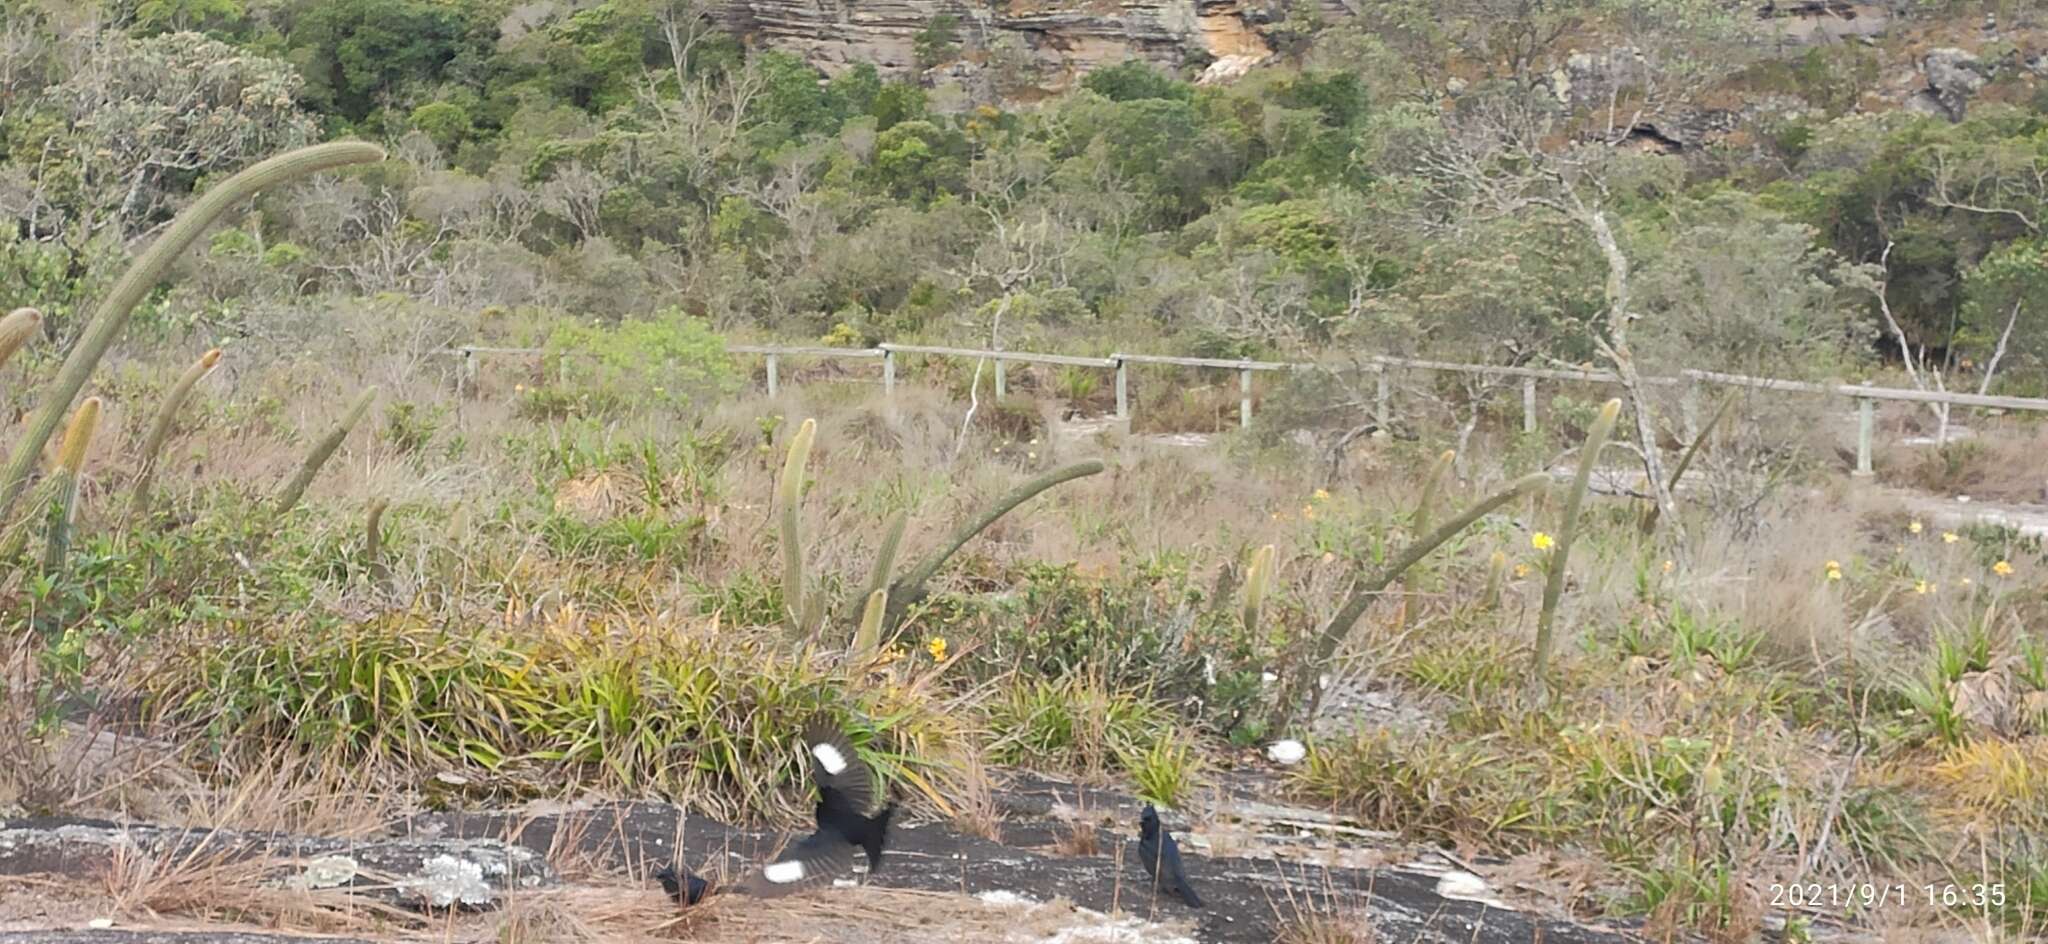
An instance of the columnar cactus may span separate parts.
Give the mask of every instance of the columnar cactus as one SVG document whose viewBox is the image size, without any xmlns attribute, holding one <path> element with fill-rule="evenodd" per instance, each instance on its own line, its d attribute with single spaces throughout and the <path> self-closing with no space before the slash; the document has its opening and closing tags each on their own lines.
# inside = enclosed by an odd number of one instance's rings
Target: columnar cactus
<svg viewBox="0 0 2048 944">
<path fill-rule="evenodd" d="M 26 485 L 37 459 L 97 365 L 126 324 L 135 306 L 162 278 L 173 262 L 228 210 L 258 192 L 314 173 L 346 165 L 384 160 L 385 151 L 365 142 L 336 142 L 299 149 L 258 163 L 236 174 L 204 194 L 176 217 L 170 226 L 136 260 L 114 285 L 61 367 L 53 385 L 0 475 L 0 520 L 4 520 Z"/>
</svg>

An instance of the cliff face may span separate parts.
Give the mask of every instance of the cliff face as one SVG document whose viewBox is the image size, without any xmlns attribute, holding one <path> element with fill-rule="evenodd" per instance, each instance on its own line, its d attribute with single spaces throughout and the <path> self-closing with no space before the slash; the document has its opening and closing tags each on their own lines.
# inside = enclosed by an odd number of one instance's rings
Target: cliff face
<svg viewBox="0 0 2048 944">
<path fill-rule="evenodd" d="M 966 5 L 946 0 L 725 0 L 719 7 L 720 17 L 729 28 L 752 41 L 797 53 L 830 74 L 860 62 L 872 63 L 886 75 L 903 75 L 918 72 L 913 38 L 942 13 L 958 18 L 957 32 L 964 47 L 987 50 L 1010 46 L 1027 54 L 1041 87 L 1057 90 L 1094 68 L 1135 58 L 1173 69 L 1192 59 L 1263 58 L 1271 52 L 1256 26 L 1269 18 L 1263 0 L 997 0 L 994 4 Z"/>
</svg>

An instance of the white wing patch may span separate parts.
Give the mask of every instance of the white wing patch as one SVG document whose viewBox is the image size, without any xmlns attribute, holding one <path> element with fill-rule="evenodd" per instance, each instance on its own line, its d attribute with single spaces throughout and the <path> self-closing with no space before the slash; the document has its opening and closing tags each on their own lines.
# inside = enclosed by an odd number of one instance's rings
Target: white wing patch
<svg viewBox="0 0 2048 944">
<path fill-rule="evenodd" d="M 773 884 L 790 884 L 800 881 L 805 877 L 806 871 L 804 863 L 800 859 L 770 864 L 762 869 L 762 877 Z"/>
<path fill-rule="evenodd" d="M 845 771 L 848 765 L 847 760 L 835 746 L 829 743 L 817 743 L 811 746 L 812 754 L 827 773 L 835 776 Z"/>
</svg>

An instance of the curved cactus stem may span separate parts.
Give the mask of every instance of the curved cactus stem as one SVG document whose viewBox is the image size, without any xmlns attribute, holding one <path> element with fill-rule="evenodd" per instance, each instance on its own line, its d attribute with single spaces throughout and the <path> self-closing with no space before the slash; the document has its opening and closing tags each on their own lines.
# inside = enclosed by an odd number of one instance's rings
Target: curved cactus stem
<svg viewBox="0 0 2048 944">
<path fill-rule="evenodd" d="M 1455 450 L 1444 450 L 1432 465 L 1427 475 L 1414 517 L 1414 531 L 1419 534 L 1427 531 L 1431 525 L 1437 497 L 1441 490 L 1444 480 L 1449 477 L 1457 455 Z"/>
<path fill-rule="evenodd" d="M 26 485 L 35 462 L 99 362 L 127 322 L 135 306 L 158 283 L 174 261 L 228 210 L 257 192 L 311 174 L 351 164 L 379 161 L 386 155 L 380 147 L 364 142 L 336 142 L 299 149 L 261 162 L 239 172 L 205 193 L 176 217 L 171 226 L 144 251 L 114 285 L 66 359 L 26 434 L 16 445 L 4 471 L 0 471 L 0 519 L 4 519 Z"/>
<path fill-rule="evenodd" d="M 1547 564 L 1546 580 L 1538 622 L 1534 653 L 1529 682 L 1532 693 L 1539 702 L 1546 694 L 1549 651 L 1551 647 L 1555 617 L 1563 592 L 1569 551 L 1578 531 L 1579 513 L 1589 484 L 1591 472 L 1618 418 L 1622 403 L 1617 397 L 1606 402 L 1588 431 L 1579 459 L 1579 464 L 1566 500 L 1554 549 Z"/>
<path fill-rule="evenodd" d="M 1246 574 L 1243 611 L 1243 624 L 1248 638 L 1255 638 L 1260 618 L 1263 601 L 1272 579 L 1276 558 L 1276 545 L 1268 544 L 1254 551 Z"/>
<path fill-rule="evenodd" d="M 808 457 L 815 437 L 816 423 L 814 419 L 805 419 L 792 441 L 777 485 L 777 496 L 780 506 L 780 539 L 784 568 L 782 592 L 785 625 L 793 634 L 806 631 L 812 603 L 805 592 L 804 554 L 799 527 L 799 505 Z"/>
<path fill-rule="evenodd" d="M 169 436 L 177 415 L 196 384 L 214 369 L 222 354 L 221 349 L 215 348 L 206 352 L 185 371 L 167 393 L 148 434 L 143 448 L 142 467 L 137 479 L 133 499 L 136 512 L 146 512 L 149 506 L 153 481 L 161 451 Z"/>
<path fill-rule="evenodd" d="M 381 587 L 389 580 L 389 569 L 383 558 L 383 537 L 382 518 L 389 504 L 387 499 L 380 497 L 372 501 L 367 512 L 365 543 L 365 556 L 372 580 Z"/>
<path fill-rule="evenodd" d="M 885 527 L 883 539 L 878 548 L 870 579 L 865 589 L 867 596 L 887 589 L 888 581 L 898 555 L 902 538 L 906 530 L 909 513 L 908 509 L 902 509 L 891 517 Z"/>
<path fill-rule="evenodd" d="M 928 582 L 954 553 L 994 522 L 1038 494 L 1067 481 L 1100 473 L 1106 466 L 1099 460 L 1087 460 L 1049 472 L 1023 483 L 994 502 L 979 515 L 964 523 L 949 536 L 946 545 L 921 562 L 912 570 L 890 585 L 885 626 L 892 627 L 899 625 L 906 611 L 925 597 Z"/>
<path fill-rule="evenodd" d="M 83 401 L 71 420 L 61 444 L 54 480 L 55 500 L 49 526 L 44 564 L 45 572 L 53 575 L 62 573 L 67 563 L 72 529 L 76 516 L 84 460 L 99 421 L 102 402 L 99 397 L 90 397 Z"/>
<path fill-rule="evenodd" d="M 338 449 L 353 428 L 366 412 L 377 390 L 369 387 L 360 394 L 341 421 L 322 438 L 308 455 L 298 472 L 279 494 L 274 512 L 278 517 L 286 514 L 295 507 L 320 470 Z"/>
<path fill-rule="evenodd" d="M 1547 489 L 1551 482 L 1546 473 L 1533 473 L 1517 480 L 1471 506 L 1430 533 L 1413 541 L 1386 565 L 1357 585 L 1352 595 L 1340 610 L 1321 630 L 1316 640 L 1313 657 L 1292 671 L 1274 708 L 1274 715 L 1268 730 L 1276 732 L 1285 730 L 1301 697 L 1303 684 L 1315 675 L 1314 667 L 1325 664 L 1380 593 L 1439 546 L 1509 501 Z M 1318 687 L 1311 709 L 1320 701 L 1321 691 Z"/>
<path fill-rule="evenodd" d="M 31 307 L 17 308 L 0 320 L 0 366 L 4 366 L 11 357 L 29 342 L 40 328 L 42 317 L 39 311 Z"/>
<path fill-rule="evenodd" d="M 867 596 L 859 626 L 848 652 L 847 665 L 852 666 L 865 666 L 871 664 L 876 657 L 881 641 L 881 629 L 888 598 L 886 589 L 877 589 Z"/>
<path fill-rule="evenodd" d="M 1480 607 L 1491 610 L 1499 605 L 1508 567 L 1506 553 L 1496 550 L 1489 559 L 1487 580 L 1480 599 Z"/>
</svg>

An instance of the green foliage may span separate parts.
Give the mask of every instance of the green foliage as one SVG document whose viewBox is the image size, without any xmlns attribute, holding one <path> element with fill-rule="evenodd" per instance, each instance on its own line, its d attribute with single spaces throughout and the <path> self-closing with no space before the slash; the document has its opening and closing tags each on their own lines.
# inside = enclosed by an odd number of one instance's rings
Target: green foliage
<svg viewBox="0 0 2048 944">
<path fill-rule="evenodd" d="M 1100 680 L 1077 674 L 1051 678 L 1035 678 L 1004 686 L 988 710 L 988 726 L 993 737 L 989 749 L 990 758 L 998 763 L 1067 771 L 1103 772 L 1120 766 L 1127 770 L 1147 767 L 1160 744 L 1170 738 L 1173 729 L 1170 715 L 1146 697 L 1107 686 Z"/>
<path fill-rule="evenodd" d="M 351 123 L 364 121 L 385 101 L 406 90 L 439 81 L 464 64 L 478 62 L 488 56 L 493 31 L 484 6 L 441 3 L 424 0 L 325 0 L 304 5 L 287 38 L 288 53 L 305 78 L 307 98 L 315 107 Z"/>
<path fill-rule="evenodd" d="M 801 808 L 802 755 L 784 749 L 815 716 L 883 719 L 849 726 L 858 743 L 941 738 L 949 723 L 928 705 L 891 712 L 870 709 L 872 694 L 849 690 L 808 662 L 735 634 L 680 634 L 671 626 L 579 629 L 565 614 L 555 631 L 539 633 L 422 624 L 407 616 L 385 619 L 341 633 L 322 626 L 249 626 L 202 645 L 176 645 L 152 681 L 153 695 L 178 718 L 207 725 L 215 737 L 239 746 L 288 744 L 341 751 L 364 762 L 395 760 L 457 765 L 485 781 L 540 765 L 578 770 L 595 781 L 695 798 L 717 814 L 771 815 Z M 498 789 L 516 789 L 514 777 Z"/>
<path fill-rule="evenodd" d="M 1168 76 L 1142 60 L 1130 59 L 1118 64 L 1090 72 L 1082 81 L 1082 87 L 1115 102 L 1126 102 L 1141 99 L 1167 99 L 1190 103 L 1193 99 L 1193 86 Z"/>
<path fill-rule="evenodd" d="M 941 13 L 932 17 L 923 28 L 913 36 L 914 52 L 918 66 L 928 68 L 946 62 L 957 56 L 959 49 L 958 17 L 949 13 Z"/>
<path fill-rule="evenodd" d="M 609 326 L 570 322 L 552 330 L 544 348 L 561 381 L 553 395 L 570 398 L 596 398 L 597 412 L 628 403 L 656 403 L 675 408 L 720 394 L 736 383 L 737 372 L 725 351 L 725 340 L 700 319 L 670 307 L 647 319 L 628 320 Z"/>
<path fill-rule="evenodd" d="M 460 105 L 450 102 L 432 102 L 414 109 L 409 118 L 409 124 L 426 135 L 445 152 L 452 152 L 475 131 L 469 112 Z"/>
</svg>

